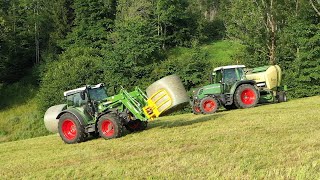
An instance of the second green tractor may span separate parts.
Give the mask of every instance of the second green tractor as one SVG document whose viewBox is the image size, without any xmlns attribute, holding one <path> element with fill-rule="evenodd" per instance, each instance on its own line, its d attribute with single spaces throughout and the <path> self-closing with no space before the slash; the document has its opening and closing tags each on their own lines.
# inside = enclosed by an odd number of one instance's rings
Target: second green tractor
<svg viewBox="0 0 320 180">
<path fill-rule="evenodd" d="M 281 70 L 278 65 L 272 66 L 266 66 L 250 69 L 246 69 L 244 65 L 232 65 L 228 66 L 216 67 L 210 77 L 211 81 L 211 84 L 193 90 L 193 95 L 191 101 L 192 109 L 195 114 L 210 114 L 216 112 L 219 107 L 222 106 L 227 109 L 244 108 L 248 108 L 256 106 L 258 103 L 275 102 L 282 102 L 287 100 L 286 95 L 286 86 L 281 86 Z"/>
</svg>

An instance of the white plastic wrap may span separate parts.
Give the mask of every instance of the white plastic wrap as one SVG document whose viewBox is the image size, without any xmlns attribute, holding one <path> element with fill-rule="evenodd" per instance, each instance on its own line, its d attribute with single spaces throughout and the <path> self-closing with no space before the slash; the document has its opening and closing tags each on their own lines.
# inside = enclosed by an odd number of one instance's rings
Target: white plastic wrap
<svg viewBox="0 0 320 180">
<path fill-rule="evenodd" d="M 58 132 L 58 119 L 56 119 L 59 113 L 65 109 L 67 105 L 65 104 L 59 104 L 61 105 L 56 105 L 49 108 L 46 112 L 44 116 L 44 123 L 47 130 L 51 132 L 56 133 Z"/>
<path fill-rule="evenodd" d="M 175 109 L 189 102 L 189 98 L 187 92 L 184 87 L 181 80 L 178 76 L 174 74 L 174 75 L 167 76 L 155 82 L 149 86 L 146 90 L 146 92 L 149 99 L 153 94 L 158 92 L 159 90 L 163 89 L 167 91 L 172 100 L 172 104 L 171 105 L 166 111 L 171 111 L 169 110 Z M 166 100 L 167 98 L 165 95 L 164 99 L 159 100 L 158 104 Z M 159 109 L 160 111 L 163 109 Z M 167 106 L 162 106 L 165 107 Z"/>
</svg>

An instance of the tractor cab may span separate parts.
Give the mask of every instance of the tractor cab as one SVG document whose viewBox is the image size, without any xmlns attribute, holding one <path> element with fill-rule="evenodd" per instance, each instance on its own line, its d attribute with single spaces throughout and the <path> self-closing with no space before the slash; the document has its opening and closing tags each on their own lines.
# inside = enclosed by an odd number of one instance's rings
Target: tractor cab
<svg viewBox="0 0 320 180">
<path fill-rule="evenodd" d="M 71 90 L 64 92 L 64 95 L 66 99 L 68 107 L 72 107 L 78 109 L 78 110 L 87 112 L 89 115 L 94 116 L 95 112 L 98 112 L 97 105 L 99 102 L 105 100 L 107 97 L 106 91 L 103 84 L 99 84 L 92 86 L 88 85 L 83 87 Z"/>
<path fill-rule="evenodd" d="M 224 66 L 215 68 L 212 74 L 211 80 L 211 84 L 216 84 L 221 83 L 223 92 L 229 92 L 232 87 L 233 84 L 238 81 L 244 80 L 246 79 L 245 76 L 244 70 L 245 66 L 243 65 L 231 65 L 229 66 Z"/>
<path fill-rule="evenodd" d="M 258 94 L 254 86 L 255 82 L 246 79 L 244 70 L 245 66 L 243 65 L 231 65 L 229 66 L 224 66 L 215 68 L 212 73 L 210 78 L 211 80 L 211 84 L 204 86 L 193 91 L 193 95 L 192 102 L 193 110 L 195 114 L 200 113 L 214 113 L 219 105 L 223 105 L 226 109 L 232 108 L 236 106 L 240 108 L 245 108 L 253 106 L 257 103 Z M 253 100 L 249 102 L 245 101 L 247 104 L 241 104 L 239 98 L 248 99 L 247 91 L 251 93 L 250 100 Z"/>
</svg>

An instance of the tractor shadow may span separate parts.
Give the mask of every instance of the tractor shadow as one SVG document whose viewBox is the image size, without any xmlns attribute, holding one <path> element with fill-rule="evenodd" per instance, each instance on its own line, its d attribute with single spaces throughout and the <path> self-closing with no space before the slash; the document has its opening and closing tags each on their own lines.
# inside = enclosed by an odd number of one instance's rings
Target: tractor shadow
<svg viewBox="0 0 320 180">
<path fill-rule="evenodd" d="M 216 114 L 208 115 L 191 115 L 195 117 L 193 118 L 189 116 L 188 115 L 186 119 L 182 117 L 176 120 L 172 120 L 163 118 L 159 120 L 156 120 L 152 122 L 150 122 L 147 129 L 158 128 L 170 128 L 188 126 L 193 125 L 199 123 L 210 121 L 214 121 L 219 118 L 223 116 L 225 114 L 214 113 Z"/>
<path fill-rule="evenodd" d="M 170 118 L 166 118 L 164 117 L 158 120 L 153 121 L 148 123 L 148 127 L 144 131 L 147 131 L 154 128 L 160 128 L 162 129 L 167 128 L 171 128 L 188 126 L 209 121 L 214 121 L 219 118 L 223 116 L 225 114 L 215 113 L 216 114 L 208 115 L 189 115 L 185 117 L 187 118 L 179 117 L 181 115 L 177 115 L 176 117 L 180 118 L 176 118 L 173 120 L 170 119 L 175 116 L 170 116 Z M 142 131 L 132 132 L 128 131 L 125 127 L 123 127 L 123 131 L 121 137 L 124 137 L 130 134 L 140 133 L 144 132 Z M 85 142 L 95 139 L 97 139 L 102 138 L 98 135 L 94 135 L 96 136 L 91 136 L 87 137 L 84 141 Z"/>
</svg>

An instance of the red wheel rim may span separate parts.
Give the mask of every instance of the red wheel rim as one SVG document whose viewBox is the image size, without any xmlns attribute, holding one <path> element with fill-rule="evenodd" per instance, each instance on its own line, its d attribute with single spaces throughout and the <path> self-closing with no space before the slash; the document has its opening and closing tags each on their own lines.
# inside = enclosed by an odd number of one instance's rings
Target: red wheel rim
<svg viewBox="0 0 320 180">
<path fill-rule="evenodd" d="M 101 129 L 103 134 L 106 136 L 113 136 L 114 134 L 114 128 L 113 123 L 109 120 L 104 120 L 101 125 Z"/>
<path fill-rule="evenodd" d="M 77 131 L 75 123 L 71 120 L 70 119 L 66 119 L 62 124 L 62 130 L 63 134 L 65 137 L 66 138 L 69 140 L 73 140 L 76 136 L 77 135 Z"/>
<path fill-rule="evenodd" d="M 214 111 L 214 109 L 216 105 L 216 104 L 214 101 L 210 100 L 206 100 L 203 104 L 203 109 L 207 112 L 211 112 L 213 109 Z"/>
<path fill-rule="evenodd" d="M 194 111 L 198 113 L 202 112 L 201 111 L 199 107 L 198 106 L 194 106 Z"/>
<path fill-rule="evenodd" d="M 248 88 L 244 90 L 243 90 L 241 94 L 241 100 L 244 104 L 249 105 L 253 104 L 254 103 L 256 99 L 256 95 L 254 91 L 254 90 Z"/>
</svg>

